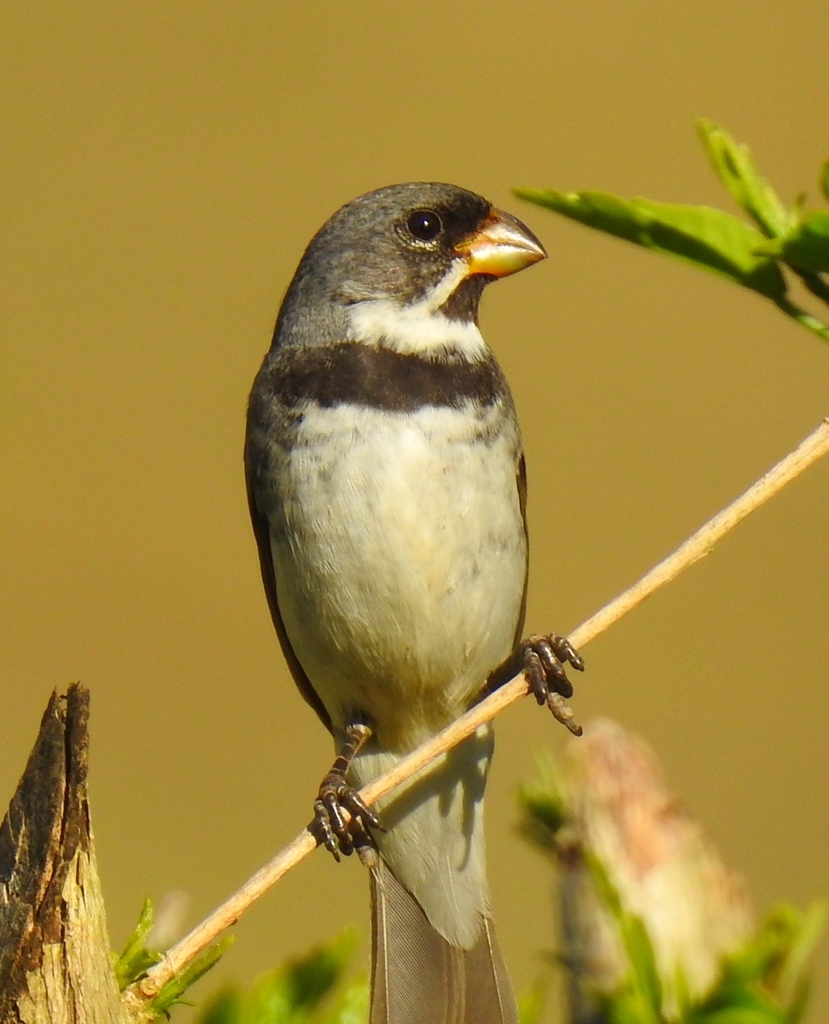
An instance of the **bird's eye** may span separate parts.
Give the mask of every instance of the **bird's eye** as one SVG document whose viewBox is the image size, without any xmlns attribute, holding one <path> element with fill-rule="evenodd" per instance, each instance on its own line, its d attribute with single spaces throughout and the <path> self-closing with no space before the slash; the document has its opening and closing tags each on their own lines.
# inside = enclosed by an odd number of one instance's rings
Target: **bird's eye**
<svg viewBox="0 0 829 1024">
<path fill-rule="evenodd" d="M 434 211 L 427 209 L 422 209 L 412 212 L 406 222 L 406 226 L 413 237 L 422 242 L 430 242 L 436 239 L 443 229 L 443 224 L 439 215 Z"/>
</svg>

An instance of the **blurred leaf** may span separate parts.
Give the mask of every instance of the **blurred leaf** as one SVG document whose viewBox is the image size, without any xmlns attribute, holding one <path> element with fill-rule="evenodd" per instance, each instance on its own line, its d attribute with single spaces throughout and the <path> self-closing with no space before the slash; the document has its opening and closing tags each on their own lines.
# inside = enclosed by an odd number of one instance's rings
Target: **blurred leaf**
<svg viewBox="0 0 829 1024">
<path fill-rule="evenodd" d="M 561 779 L 551 758 L 538 759 L 537 766 L 538 770 L 536 778 L 532 781 L 521 785 L 518 792 L 519 806 L 523 813 L 519 825 L 520 832 L 543 852 L 549 856 L 556 856 L 556 837 L 565 820 L 565 810 Z"/>
<path fill-rule="evenodd" d="M 827 908 L 822 902 L 814 902 L 802 912 L 798 911 L 800 919 L 790 942 L 787 957 L 782 967 L 779 983 L 779 989 L 783 1000 L 791 1006 L 791 1020 L 800 1020 L 810 988 L 811 978 L 810 959 L 823 931 L 826 922 Z"/>
<path fill-rule="evenodd" d="M 787 959 L 798 943 L 798 938 L 805 915 L 795 907 L 788 905 L 781 905 L 772 909 L 753 937 L 738 951 L 728 958 L 725 977 L 745 982 L 760 981 L 769 992 L 778 993 Z"/>
<path fill-rule="evenodd" d="M 829 211 L 817 210 L 807 214 L 785 237 L 767 241 L 758 246 L 756 252 L 781 259 L 793 267 L 800 270 L 819 272 L 829 271 Z"/>
<path fill-rule="evenodd" d="M 198 1024 L 240 1024 L 242 1017 L 242 998 L 237 986 L 228 986 L 217 993 L 206 1005 L 198 1017 Z"/>
<path fill-rule="evenodd" d="M 319 1024 L 367 1024 L 369 1008 L 369 987 L 366 980 L 357 980 L 351 982 L 342 992 L 335 997 L 332 1008 L 319 1019 Z"/>
<path fill-rule="evenodd" d="M 538 778 L 521 788 L 519 796 L 524 815 L 521 830 L 547 854 L 559 854 L 574 884 L 567 898 L 597 911 L 586 929 L 571 931 L 575 938 L 559 961 L 574 974 L 591 1020 L 603 1024 L 800 1024 L 809 994 L 811 959 L 827 913 L 818 903 L 804 910 L 790 905 L 779 905 L 735 950 L 732 942 L 710 962 L 710 973 L 692 989 L 688 973 L 696 956 L 705 951 L 706 936 L 699 935 L 701 946 L 683 952 L 665 938 L 664 915 L 671 902 L 665 885 L 651 886 L 640 899 L 659 900 L 663 915 L 649 935 L 646 925 L 648 904 L 628 895 L 628 888 L 617 888 L 616 879 L 627 877 L 616 861 L 599 858 L 590 843 L 591 832 L 572 819 L 569 809 L 577 800 L 578 786 L 601 787 L 595 773 L 571 774 L 561 777 L 552 758 L 539 762 Z M 532 992 L 522 1004 L 522 1024 L 536 1024 L 541 1008 Z M 603 939 L 592 961 L 583 956 L 586 933 L 599 934 L 599 922 Z M 699 898 L 717 902 L 724 898 L 721 884 L 699 894 Z M 620 756 L 610 757 L 603 746 L 604 759 L 619 772 Z M 557 837 L 562 824 L 569 829 L 566 842 Z M 630 909 L 631 904 L 641 909 L 644 919 Z M 737 934 L 746 935 L 742 924 Z"/>
<path fill-rule="evenodd" d="M 356 933 L 348 930 L 327 946 L 321 947 L 304 957 L 290 964 L 285 974 L 286 990 L 292 1005 L 298 1008 L 316 1006 L 333 988 L 342 976 L 347 963 L 352 956 L 356 942 Z"/>
<path fill-rule="evenodd" d="M 356 943 L 356 934 L 349 930 L 327 945 L 317 948 L 258 979 L 249 991 L 241 993 L 238 987 L 226 988 L 208 1004 L 197 1018 L 197 1024 L 311 1024 L 363 1024 L 367 1018 L 368 996 L 367 985 L 362 980 L 342 987 L 345 969 Z"/>
<path fill-rule="evenodd" d="M 665 1018 L 648 1004 L 637 991 L 632 989 L 621 991 L 606 1000 L 600 1000 L 603 1015 L 596 1019 L 598 1024 L 629 1024 L 666 1024 Z"/>
<path fill-rule="evenodd" d="M 629 975 L 624 988 L 610 997 L 609 1008 L 613 1009 L 613 1020 L 621 1023 L 630 1019 L 642 1024 L 661 1021 L 662 988 L 652 944 L 641 918 L 625 909 L 604 865 L 595 855 L 585 851 L 584 856 L 595 888 L 602 904 L 615 921 L 629 967 Z"/>
<path fill-rule="evenodd" d="M 804 911 L 789 905 L 781 905 L 772 911 L 751 939 L 739 950 L 724 960 L 720 979 L 700 1004 L 687 1016 L 687 1024 L 792 1024 L 800 1019 L 805 1007 L 809 984 L 808 961 L 819 935 L 825 917 L 823 906 L 815 905 Z"/>
<path fill-rule="evenodd" d="M 829 160 L 826 160 L 822 166 L 820 177 L 820 187 L 824 197 L 829 201 Z"/>
<path fill-rule="evenodd" d="M 113 954 L 114 971 L 120 991 L 124 991 L 134 981 L 145 973 L 149 968 L 160 960 L 160 955 L 147 949 L 145 943 L 152 928 L 154 917 L 153 906 L 150 899 L 146 898 L 140 912 L 139 919 L 120 956 Z"/>
<path fill-rule="evenodd" d="M 545 978 L 539 978 L 531 989 L 523 994 L 518 1000 L 520 1024 L 540 1024 L 546 1003 L 550 983 L 549 976 Z"/>
<path fill-rule="evenodd" d="M 786 1018 L 775 1012 L 762 1008 L 731 1006 L 704 1016 L 693 1015 L 682 1022 L 682 1024 L 786 1024 Z"/>
<path fill-rule="evenodd" d="M 698 130 L 713 165 L 715 171 L 736 202 L 759 226 L 766 235 L 773 238 L 784 234 L 793 226 L 793 219 L 771 186 L 759 173 L 747 146 L 737 143 L 726 131 L 707 119 L 700 119 L 697 123 Z"/>
<path fill-rule="evenodd" d="M 759 231 L 739 218 L 710 207 L 661 203 L 642 198 L 628 200 L 602 192 L 563 193 L 552 190 L 518 189 L 515 193 L 518 197 L 553 210 L 586 225 L 648 248 L 674 256 L 739 283 L 777 302 L 782 301 L 786 292 L 786 284 L 778 267 L 769 256 L 758 254 L 757 249 L 766 240 Z"/>
</svg>

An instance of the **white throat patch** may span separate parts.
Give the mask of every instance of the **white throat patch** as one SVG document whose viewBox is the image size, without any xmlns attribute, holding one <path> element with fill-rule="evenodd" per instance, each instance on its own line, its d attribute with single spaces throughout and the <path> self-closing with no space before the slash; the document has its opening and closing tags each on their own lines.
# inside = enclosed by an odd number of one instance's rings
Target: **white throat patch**
<svg viewBox="0 0 829 1024">
<path fill-rule="evenodd" d="M 388 298 L 369 299 L 354 304 L 348 311 L 353 340 L 381 345 L 402 354 L 427 356 L 456 352 L 471 362 L 486 358 L 488 349 L 476 324 L 451 319 L 438 311 L 468 274 L 468 266 L 461 260 L 457 260 L 443 279 L 418 302 L 406 307 Z"/>
</svg>

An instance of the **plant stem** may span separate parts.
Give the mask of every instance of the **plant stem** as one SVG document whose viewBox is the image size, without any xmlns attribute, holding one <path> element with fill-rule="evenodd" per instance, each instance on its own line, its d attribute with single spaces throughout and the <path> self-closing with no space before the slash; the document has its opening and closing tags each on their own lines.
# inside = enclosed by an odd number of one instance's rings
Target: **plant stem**
<svg viewBox="0 0 829 1024">
<path fill-rule="evenodd" d="M 829 305 L 829 286 L 820 274 L 816 272 L 802 271 L 796 271 L 797 275 L 802 281 L 807 289 L 816 297 Z"/>
<path fill-rule="evenodd" d="M 815 317 L 803 310 L 789 299 L 785 296 L 775 301 L 779 309 L 805 327 L 819 336 L 823 340 L 829 343 L 829 327 Z"/>
</svg>

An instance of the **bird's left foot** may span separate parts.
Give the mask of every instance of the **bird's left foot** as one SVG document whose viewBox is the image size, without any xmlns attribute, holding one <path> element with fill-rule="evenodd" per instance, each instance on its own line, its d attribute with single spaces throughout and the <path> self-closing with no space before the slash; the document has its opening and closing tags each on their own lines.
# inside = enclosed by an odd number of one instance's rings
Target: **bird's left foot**
<svg viewBox="0 0 829 1024">
<path fill-rule="evenodd" d="M 546 705 L 556 719 L 575 735 L 582 735 L 582 729 L 573 720 L 573 712 L 566 699 L 573 695 L 573 687 L 565 671 L 568 665 L 578 671 L 584 671 L 584 661 L 567 638 L 556 634 L 543 635 L 532 635 L 519 643 L 510 658 L 491 675 L 488 687 L 492 691 L 522 670 L 528 680 L 529 689 L 541 706 Z"/>
<path fill-rule="evenodd" d="M 554 634 L 547 635 L 532 635 L 520 643 L 516 655 L 520 660 L 532 694 L 540 705 L 546 705 L 556 719 L 576 735 L 582 735 L 582 728 L 573 721 L 573 712 L 566 700 L 573 695 L 573 687 L 566 673 L 567 664 L 578 671 L 584 671 L 584 661 L 567 638 Z"/>
</svg>

